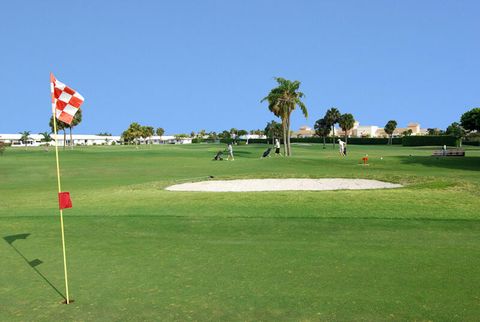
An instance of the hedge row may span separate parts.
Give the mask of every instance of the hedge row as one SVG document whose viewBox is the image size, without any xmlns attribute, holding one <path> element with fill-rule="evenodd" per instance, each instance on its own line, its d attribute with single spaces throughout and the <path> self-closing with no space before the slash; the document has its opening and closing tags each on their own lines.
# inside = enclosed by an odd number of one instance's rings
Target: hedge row
<svg viewBox="0 0 480 322">
<path fill-rule="evenodd" d="M 413 146 L 441 146 L 445 145 L 450 146 L 457 146 L 457 139 L 451 136 L 407 136 L 405 137 L 392 139 L 392 144 L 396 145 Z M 353 145 L 384 145 L 388 144 L 388 138 L 348 138 L 347 143 Z M 323 138 L 319 137 L 311 137 L 307 138 L 291 138 L 291 143 L 323 143 Z M 250 139 L 248 143 L 253 144 L 258 143 L 265 144 L 267 143 L 266 139 Z M 326 143 L 331 144 L 333 139 L 332 137 L 327 137 L 325 141 Z M 465 144 L 478 145 L 478 142 L 472 142 L 470 143 L 463 143 Z M 271 138 L 267 142 L 271 144 Z M 341 139 L 344 140 L 343 136 Z"/>
<path fill-rule="evenodd" d="M 462 141 L 462 145 L 476 146 L 480 146 L 480 141 L 464 141 L 466 140 Z"/>
<path fill-rule="evenodd" d="M 404 136 L 406 137 L 392 139 L 392 144 L 396 145 L 411 146 L 441 146 L 445 145 L 450 146 L 457 146 L 458 140 L 452 136 Z M 347 143 L 353 145 L 388 145 L 388 138 L 348 138 Z M 291 143 L 314 143 L 323 144 L 323 138 L 319 137 L 309 137 L 307 138 L 291 138 Z M 249 139 L 248 144 L 271 144 L 273 140 L 269 139 Z M 480 145 L 480 142 L 476 141 L 463 141 L 463 144 L 468 145 Z M 324 141 L 328 144 L 332 144 L 333 137 L 327 137 Z M 220 143 L 229 143 L 233 141 L 232 139 L 221 139 Z M 237 144 L 245 144 L 246 140 L 237 140 Z M 281 138 L 280 141 L 283 145 L 283 141 Z M 338 137 L 334 140 L 338 141 Z M 341 136 L 340 139 L 345 140 Z"/>
<path fill-rule="evenodd" d="M 354 145 L 384 145 L 388 144 L 388 138 L 348 138 L 347 143 Z M 310 137 L 306 138 L 291 138 L 291 143 L 323 143 L 323 138 L 319 137 Z M 267 143 L 267 139 L 250 139 L 249 142 L 250 144 L 254 144 L 258 143 L 265 144 Z M 397 145 L 402 144 L 402 138 L 393 138 L 392 143 Z M 333 138 L 328 136 L 325 140 L 325 143 L 332 144 Z M 272 142 L 271 139 L 268 139 L 268 143 Z M 280 140 L 282 144 L 284 140 Z M 339 139 L 337 138 L 334 140 L 336 141 Z M 343 140 L 345 138 L 340 138 Z"/>
<path fill-rule="evenodd" d="M 445 145 L 450 146 L 457 146 L 457 140 L 455 137 L 446 135 L 444 136 L 406 136 L 402 138 L 403 140 L 402 142 L 403 146 L 441 146 Z"/>
</svg>

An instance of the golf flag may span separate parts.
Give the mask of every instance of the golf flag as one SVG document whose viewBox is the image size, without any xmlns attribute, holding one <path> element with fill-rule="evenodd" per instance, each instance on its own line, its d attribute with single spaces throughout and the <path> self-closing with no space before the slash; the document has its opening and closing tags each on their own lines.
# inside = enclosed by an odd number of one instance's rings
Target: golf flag
<svg viewBox="0 0 480 322">
<path fill-rule="evenodd" d="M 60 192 L 59 194 L 58 192 L 59 204 L 59 209 L 63 210 L 64 209 L 68 208 L 72 208 L 72 203 L 69 192 Z"/>
<path fill-rule="evenodd" d="M 54 105 L 56 118 L 61 121 L 70 125 L 72 121 L 74 116 L 82 104 L 84 100 L 83 96 L 71 88 L 56 79 L 53 74 L 50 74 L 51 89 L 52 97 L 52 105 Z"/>
<path fill-rule="evenodd" d="M 66 298 L 65 304 L 71 303 L 69 295 L 67 264 L 64 227 L 63 220 L 63 209 L 72 208 L 72 203 L 69 192 L 62 192 L 61 184 L 58 146 L 57 119 L 69 125 L 71 124 L 75 115 L 85 99 L 77 92 L 56 79 L 51 72 L 50 77 L 51 101 L 52 105 L 53 123 L 56 145 L 55 143 L 56 166 L 58 190 L 58 195 L 60 218 L 61 233 L 65 282 Z M 38 265 L 38 262 L 32 262 L 32 267 Z"/>
</svg>

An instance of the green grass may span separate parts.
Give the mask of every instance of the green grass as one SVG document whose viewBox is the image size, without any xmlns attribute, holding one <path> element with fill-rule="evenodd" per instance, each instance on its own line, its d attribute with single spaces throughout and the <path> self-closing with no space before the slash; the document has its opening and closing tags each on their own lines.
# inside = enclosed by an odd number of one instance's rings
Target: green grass
<svg viewBox="0 0 480 322">
<path fill-rule="evenodd" d="M 348 158 L 341 158 L 330 146 L 323 150 L 320 145 L 294 145 L 293 158 L 258 159 L 265 145 L 235 146 L 235 162 L 212 162 L 211 157 L 224 146 L 213 145 L 134 147 L 127 146 L 78 148 L 61 152 L 63 187 L 72 194 L 74 208 L 65 211 L 71 297 L 76 301 L 70 305 L 60 304 L 64 292 L 62 259 L 56 193 L 55 161 L 53 151 L 8 149 L 0 159 L 0 237 L 30 233 L 27 238 L 10 243 L 0 238 L 0 320 L 203 320 L 323 320 L 440 320 L 475 321 L 480 315 L 480 148 L 467 148 L 466 158 L 431 158 L 432 147 L 415 148 L 376 146 L 350 146 Z M 174 183 L 202 180 L 209 176 L 216 179 L 297 177 L 314 178 L 369 178 L 404 184 L 404 188 L 388 190 L 311 192 L 213 193 L 168 192 L 163 188 Z M 357 164 L 365 153 L 371 158 L 368 168 Z M 36 259 L 43 261 L 33 269 L 27 262 Z"/>
</svg>

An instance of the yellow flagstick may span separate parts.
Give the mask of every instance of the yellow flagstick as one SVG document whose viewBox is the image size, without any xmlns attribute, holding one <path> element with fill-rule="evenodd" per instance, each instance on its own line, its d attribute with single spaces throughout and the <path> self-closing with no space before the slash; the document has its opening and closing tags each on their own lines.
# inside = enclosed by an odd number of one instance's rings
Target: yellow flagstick
<svg viewBox="0 0 480 322">
<path fill-rule="evenodd" d="M 55 102 L 53 88 L 53 74 L 51 74 L 51 83 L 52 105 L 53 122 L 54 128 L 55 140 L 55 144 L 56 166 L 57 174 L 58 192 L 61 193 L 61 186 L 60 169 L 58 149 L 58 138 L 57 127 Z M 63 211 L 61 208 L 60 211 L 61 235 L 62 239 L 63 259 L 64 265 L 65 285 L 66 291 L 66 304 L 70 303 L 69 297 L 68 278 L 66 256 L 66 252 L 64 232 L 63 215 Z"/>
</svg>

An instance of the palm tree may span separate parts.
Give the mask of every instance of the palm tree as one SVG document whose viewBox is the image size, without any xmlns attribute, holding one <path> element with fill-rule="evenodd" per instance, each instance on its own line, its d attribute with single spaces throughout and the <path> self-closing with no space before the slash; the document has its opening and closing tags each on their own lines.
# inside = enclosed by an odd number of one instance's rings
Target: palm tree
<svg viewBox="0 0 480 322">
<path fill-rule="evenodd" d="M 143 136 L 142 127 L 139 123 L 134 122 L 130 124 L 129 128 L 122 133 L 122 137 L 124 141 L 130 144 L 131 142 L 138 143 L 138 139 Z"/>
<path fill-rule="evenodd" d="M 41 142 L 45 142 L 46 144 L 46 151 L 48 151 L 48 147 L 49 143 L 53 140 L 52 139 L 49 132 L 46 131 L 38 134 L 42 136 Z"/>
<path fill-rule="evenodd" d="M 163 136 L 165 132 L 166 131 L 162 128 L 157 128 L 156 130 L 156 134 L 159 136 Z"/>
<path fill-rule="evenodd" d="M 315 131 L 317 135 L 323 137 L 323 149 L 325 149 L 326 141 L 325 143 L 326 137 L 330 134 L 331 130 L 331 127 L 325 119 L 326 118 L 322 118 L 322 119 L 317 120 L 314 126 Z"/>
<path fill-rule="evenodd" d="M 274 78 L 279 83 L 277 87 L 273 88 L 267 96 L 260 101 L 268 101 L 268 107 L 271 112 L 282 120 L 283 136 L 284 140 L 285 154 L 287 156 L 291 156 L 290 133 L 290 118 L 291 114 L 298 105 L 300 107 L 305 117 L 308 117 L 308 112 L 306 106 L 301 100 L 304 96 L 304 94 L 298 90 L 301 84 L 299 81 L 292 81 L 279 77 Z"/>
<path fill-rule="evenodd" d="M 332 127 L 333 131 L 333 148 L 335 148 L 335 125 L 339 120 L 341 115 L 340 111 L 337 108 L 333 107 L 328 110 L 327 111 L 324 118 L 331 127 Z"/>
<path fill-rule="evenodd" d="M 345 137 L 345 141 L 347 144 L 348 136 L 348 132 L 353 128 L 355 124 L 355 120 L 352 114 L 348 113 L 342 114 L 339 120 L 339 124 L 343 131 L 344 131 Z"/>
<path fill-rule="evenodd" d="M 385 134 L 386 132 L 389 136 L 389 141 L 388 141 L 390 145 L 392 144 L 392 140 L 393 134 L 396 128 L 397 124 L 398 123 L 394 120 L 389 120 L 385 126 L 384 128 Z"/>
<path fill-rule="evenodd" d="M 73 150 L 73 145 L 72 130 L 74 127 L 81 123 L 82 119 L 82 111 L 83 110 L 79 109 L 78 110 L 74 116 L 74 117 L 70 125 L 67 125 L 68 129 L 69 127 L 70 140 L 69 144 Z"/>
<path fill-rule="evenodd" d="M 151 138 L 154 134 L 154 128 L 151 126 L 141 126 L 142 137 L 146 140 L 146 144 L 150 143 L 151 145 L 152 141 Z M 148 137 L 148 141 L 147 139 Z"/>
<path fill-rule="evenodd" d="M 270 122 L 268 122 L 266 126 L 264 131 L 267 137 L 272 139 L 272 144 L 274 144 L 275 140 L 275 138 L 279 138 L 280 139 L 282 135 L 282 125 L 273 120 Z"/>
<path fill-rule="evenodd" d="M 31 132 L 29 131 L 22 131 L 24 132 L 19 132 L 20 136 L 21 134 L 20 140 L 25 146 L 25 150 L 27 150 L 27 144 L 29 139 L 31 139 L 30 136 Z"/>
<path fill-rule="evenodd" d="M 70 127 L 69 126 L 68 124 L 61 121 L 57 119 L 56 123 L 57 127 L 57 135 L 55 138 L 55 144 L 58 145 L 58 139 L 57 141 L 58 131 L 63 130 L 63 134 L 64 138 L 63 143 L 63 149 L 65 149 L 66 141 L 66 128 Z M 53 116 L 50 117 L 49 125 L 51 129 L 51 132 L 55 132 Z"/>
</svg>

